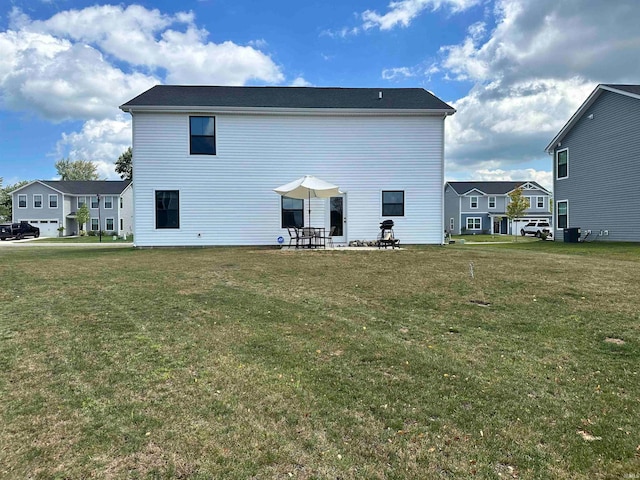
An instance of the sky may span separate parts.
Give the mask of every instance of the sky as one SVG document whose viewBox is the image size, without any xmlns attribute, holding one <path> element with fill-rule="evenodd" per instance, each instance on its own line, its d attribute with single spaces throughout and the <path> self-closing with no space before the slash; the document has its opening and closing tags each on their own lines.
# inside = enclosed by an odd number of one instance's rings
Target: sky
<svg viewBox="0 0 640 480">
<path fill-rule="evenodd" d="M 552 188 L 551 161 L 544 148 L 599 83 L 640 83 L 640 0 L 320 0 L 162 0 L 98 4 L 95 0 L 1 0 L 0 5 L 0 173 L 4 187 L 22 180 L 56 179 L 55 162 L 62 158 L 92 160 L 103 178 L 118 179 L 113 163 L 131 143 L 131 118 L 117 107 L 156 84 L 317 86 L 324 87 L 425 88 L 458 110 L 445 121 L 445 176 L 447 180 L 533 180 Z"/>
</svg>

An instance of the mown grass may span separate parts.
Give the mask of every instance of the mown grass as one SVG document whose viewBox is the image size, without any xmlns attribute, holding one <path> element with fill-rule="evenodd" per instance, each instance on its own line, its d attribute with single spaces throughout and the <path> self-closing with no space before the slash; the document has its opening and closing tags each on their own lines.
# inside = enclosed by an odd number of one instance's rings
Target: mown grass
<svg viewBox="0 0 640 480">
<path fill-rule="evenodd" d="M 532 236 L 519 236 L 492 234 L 470 234 L 466 235 L 455 235 L 451 238 L 456 241 L 463 240 L 466 242 L 493 242 L 491 243 L 500 242 L 507 243 L 511 242 L 522 243 L 541 241 L 537 238 Z"/>
<path fill-rule="evenodd" d="M 32 241 L 38 242 L 51 243 L 51 242 L 58 243 L 106 243 L 133 243 L 133 236 L 129 236 L 126 238 L 116 237 L 114 241 L 113 236 L 103 235 L 101 240 L 99 236 L 84 236 L 62 237 L 53 237 L 41 238 Z"/>
<path fill-rule="evenodd" d="M 539 241 L 525 244 L 424 247 L 392 252 L 364 251 L 291 252 L 246 248 L 134 250 L 60 250 L 41 248 L 0 251 L 0 297 L 3 307 L 0 311 L 0 476 L 7 478 L 464 478 L 580 479 L 632 477 L 640 472 L 640 397 L 639 246 L 562 245 Z"/>
</svg>

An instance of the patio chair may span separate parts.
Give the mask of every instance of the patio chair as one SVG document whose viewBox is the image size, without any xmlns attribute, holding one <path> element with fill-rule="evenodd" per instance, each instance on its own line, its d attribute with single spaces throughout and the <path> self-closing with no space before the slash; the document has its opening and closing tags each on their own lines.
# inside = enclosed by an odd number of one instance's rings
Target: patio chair
<svg viewBox="0 0 640 480">
<path fill-rule="evenodd" d="M 290 248 L 291 246 L 293 241 L 295 241 L 295 244 L 296 248 L 299 248 L 300 236 L 299 229 L 295 227 L 287 227 L 287 230 L 290 237 L 289 246 Z"/>
</svg>

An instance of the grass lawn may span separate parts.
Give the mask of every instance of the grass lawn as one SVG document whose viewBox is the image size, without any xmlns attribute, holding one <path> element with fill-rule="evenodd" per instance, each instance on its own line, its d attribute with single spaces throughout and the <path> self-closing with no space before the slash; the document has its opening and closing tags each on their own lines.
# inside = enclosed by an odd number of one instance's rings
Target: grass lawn
<svg viewBox="0 0 640 480">
<path fill-rule="evenodd" d="M 41 238 L 32 241 L 38 242 L 51 243 L 51 242 L 58 243 L 100 243 L 100 241 L 103 243 L 133 243 L 133 236 L 129 236 L 126 240 L 118 237 L 114 240 L 113 236 L 109 236 L 103 235 L 101 241 L 99 236 L 85 236 L 63 237 L 57 237 Z"/>
<path fill-rule="evenodd" d="M 521 236 L 517 237 L 510 235 L 486 234 L 480 234 L 476 235 L 456 235 L 452 236 L 452 240 L 458 241 L 462 239 L 466 242 L 503 242 L 507 243 L 512 242 L 519 243 L 523 243 L 535 241 L 541 241 L 537 238 L 532 236 Z"/>
<path fill-rule="evenodd" d="M 639 478 L 640 466 L 640 245 L 577 245 L 521 241 L 506 245 L 459 245 L 413 248 L 393 252 L 367 251 L 288 252 L 254 248 L 170 249 L 3 249 L 0 253 L 0 478 L 215 478 L 384 479 L 494 478 L 545 479 Z"/>
</svg>

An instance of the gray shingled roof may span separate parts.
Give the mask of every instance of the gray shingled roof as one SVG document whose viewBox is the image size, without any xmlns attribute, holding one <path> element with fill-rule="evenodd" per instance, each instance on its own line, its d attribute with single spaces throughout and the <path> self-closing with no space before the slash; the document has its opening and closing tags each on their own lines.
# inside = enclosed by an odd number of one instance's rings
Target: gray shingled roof
<svg viewBox="0 0 640 480">
<path fill-rule="evenodd" d="M 640 95 L 640 85 L 632 84 L 604 84 L 604 86 L 634 94 L 639 95 Z"/>
<path fill-rule="evenodd" d="M 130 180 L 116 181 L 60 181 L 40 180 L 40 182 L 65 193 L 77 195 L 93 195 L 97 194 L 106 195 L 119 195 L 131 182 Z"/>
<path fill-rule="evenodd" d="M 218 86 L 184 86 L 158 85 L 145 92 L 119 107 L 125 111 L 130 108 L 155 106 L 164 107 L 188 107 L 201 106 L 205 107 L 284 108 L 394 109 L 441 110 L 445 113 L 455 113 L 453 108 L 429 92 L 421 88 L 327 88 L 305 87 L 240 87 Z M 379 99 L 379 92 L 382 92 L 382 99 Z"/>
<path fill-rule="evenodd" d="M 474 189 L 476 189 L 490 195 L 503 195 L 526 183 L 529 183 L 546 191 L 546 190 L 536 182 L 532 181 L 472 181 L 468 182 L 447 182 L 460 196 Z"/>
</svg>

